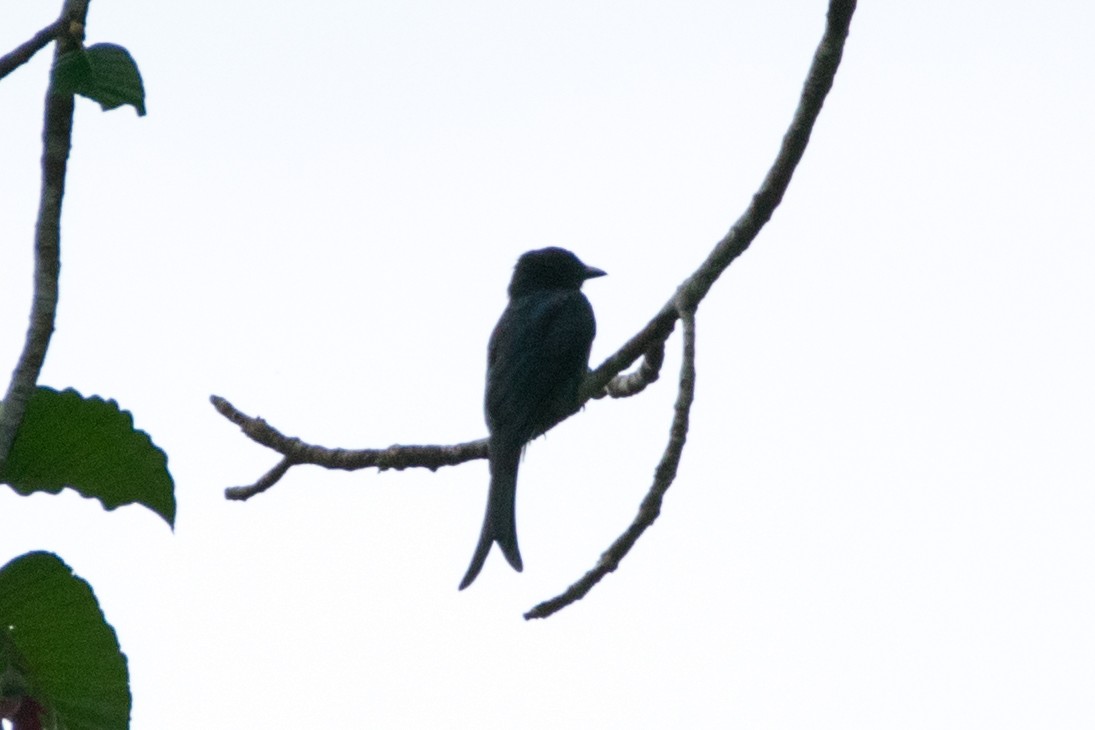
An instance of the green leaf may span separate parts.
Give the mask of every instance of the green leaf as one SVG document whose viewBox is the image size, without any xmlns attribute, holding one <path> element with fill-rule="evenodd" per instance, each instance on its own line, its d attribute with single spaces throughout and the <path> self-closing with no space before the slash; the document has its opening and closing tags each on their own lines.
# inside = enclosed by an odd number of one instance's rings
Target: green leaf
<svg viewBox="0 0 1095 730">
<path fill-rule="evenodd" d="M 102 43 L 88 47 L 85 52 L 91 68 L 95 94 L 85 94 L 90 98 L 100 103 L 104 110 L 109 110 L 125 104 L 133 105 L 139 116 L 144 116 L 146 112 L 144 101 L 145 97 L 143 84 L 136 62 L 125 48 L 114 44 Z"/>
<path fill-rule="evenodd" d="M 128 504 L 140 504 L 155 512 L 173 526 L 176 508 L 173 481 L 167 468 L 167 457 L 143 431 L 135 430 L 131 413 L 119 409 L 117 402 L 92 396 L 85 398 L 71 388 L 61 392 L 40 386 L 32 396 L 0 479 L 24 496 L 38 490 L 56 494 L 67 485 L 86 497 L 99 499 L 107 510 Z"/>
<path fill-rule="evenodd" d="M 92 86 L 92 74 L 91 67 L 86 54 L 82 48 L 61 55 L 56 58 L 52 70 L 52 82 L 58 93 L 71 94 L 83 93 Z"/>
<path fill-rule="evenodd" d="M 0 569 L 0 641 L 5 647 L 0 659 L 19 664 L 14 668 L 26 680 L 29 695 L 51 715 L 57 726 L 69 730 L 123 730 L 128 727 L 131 704 L 127 664 L 112 627 L 107 623 L 90 586 L 55 555 L 45 552 L 32 552 L 18 557 Z"/>
<path fill-rule="evenodd" d="M 134 106 L 139 116 L 146 115 L 144 87 L 138 67 L 129 52 L 122 46 L 106 43 L 101 43 L 63 54 L 56 60 L 53 70 L 53 78 L 57 89 L 63 93 L 79 94 L 98 102 L 106 112 L 127 103 Z"/>
</svg>

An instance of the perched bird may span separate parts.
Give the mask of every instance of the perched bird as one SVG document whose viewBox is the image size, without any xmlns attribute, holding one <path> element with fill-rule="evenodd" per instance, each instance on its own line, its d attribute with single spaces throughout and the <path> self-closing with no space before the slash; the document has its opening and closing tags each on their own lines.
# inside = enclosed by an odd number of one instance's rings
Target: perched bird
<svg viewBox="0 0 1095 730">
<path fill-rule="evenodd" d="M 584 280 L 605 275 L 605 271 L 584 265 L 572 252 L 555 246 L 528 252 L 519 257 L 508 289 L 509 301 L 489 340 L 485 401 L 485 412 L 489 433 L 490 483 L 485 518 L 473 558 L 459 587 L 461 591 L 472 583 L 482 569 L 493 542 L 497 542 L 510 565 L 519 572 L 523 568 L 515 527 L 515 493 L 519 461 L 524 445 L 579 408 L 579 388 L 587 372 L 590 351 L 596 328 L 592 307 L 580 290 Z"/>
</svg>

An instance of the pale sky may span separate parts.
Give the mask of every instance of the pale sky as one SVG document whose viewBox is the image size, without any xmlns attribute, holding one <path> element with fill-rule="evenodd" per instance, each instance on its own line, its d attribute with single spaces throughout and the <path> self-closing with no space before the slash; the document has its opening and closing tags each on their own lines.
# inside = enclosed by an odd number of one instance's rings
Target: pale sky
<svg viewBox="0 0 1095 730">
<path fill-rule="evenodd" d="M 667 437 L 681 341 L 673 336 L 662 380 L 637 399 L 598 402 L 529 447 L 520 473 L 517 522 L 526 571 L 514 574 L 496 549 L 473 587 L 457 592 L 480 528 L 488 478 L 485 461 L 432 472 L 331 472 L 300 466 L 270 491 L 243 504 L 224 501 L 223 487 L 251 483 L 277 460 L 212 411 L 211 392 L 311 443 L 352 448 L 481 438 L 485 350 L 516 256 L 529 249 L 561 244 L 610 274 L 585 286 L 598 316 L 595 365 L 643 325 L 742 212 L 777 151 L 823 28 L 826 2 L 191 2 L 178 7 L 132 0 L 93 0 L 88 39 L 129 48 L 145 77 L 148 117 L 79 100 L 64 212 L 60 314 L 41 383 L 116 399 L 168 454 L 179 502 L 176 531 L 138 506 L 109 513 L 72 493 L 24 498 L 0 490 L 0 564 L 29 549 L 54 550 L 92 585 L 129 658 L 135 730 L 234 728 L 1089 728 L 1095 725 L 1095 308 L 1092 200 L 1095 196 L 1095 5 L 1078 2 L 861 2 L 839 75 L 784 204 L 698 310 L 697 404 L 679 476 L 656 523 L 616 571 L 582 601 L 547 621 L 525 622 L 521 613 L 579 578 L 635 515 Z M 26 326 L 48 52 L 0 83 L 0 373 L 14 365 Z M 54 19 L 61 2 L 0 2 L 0 50 L 12 48 Z"/>
</svg>

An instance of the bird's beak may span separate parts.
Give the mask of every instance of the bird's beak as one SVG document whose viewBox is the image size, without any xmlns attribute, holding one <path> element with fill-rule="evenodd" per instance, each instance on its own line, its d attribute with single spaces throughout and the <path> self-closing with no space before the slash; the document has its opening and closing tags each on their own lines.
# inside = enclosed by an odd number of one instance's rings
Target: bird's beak
<svg viewBox="0 0 1095 730">
<path fill-rule="evenodd" d="M 600 269 L 590 266 L 586 266 L 584 275 L 584 279 L 589 279 L 604 276 L 606 275 L 606 272 Z"/>
</svg>

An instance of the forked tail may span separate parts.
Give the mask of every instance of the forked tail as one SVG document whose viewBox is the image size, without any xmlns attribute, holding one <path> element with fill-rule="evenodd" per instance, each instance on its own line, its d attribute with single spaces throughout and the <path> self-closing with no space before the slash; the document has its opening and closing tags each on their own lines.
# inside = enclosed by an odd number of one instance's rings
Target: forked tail
<svg viewBox="0 0 1095 730">
<path fill-rule="evenodd" d="M 479 574 L 494 542 L 498 543 L 507 561 L 518 572 L 522 571 L 523 565 L 518 546 L 515 521 L 515 499 L 517 475 L 521 451 L 519 447 L 515 449 L 494 448 L 491 452 L 490 465 L 491 479 L 485 516 L 478 543 L 468 569 L 458 589 L 462 590 L 469 586 Z"/>
</svg>

